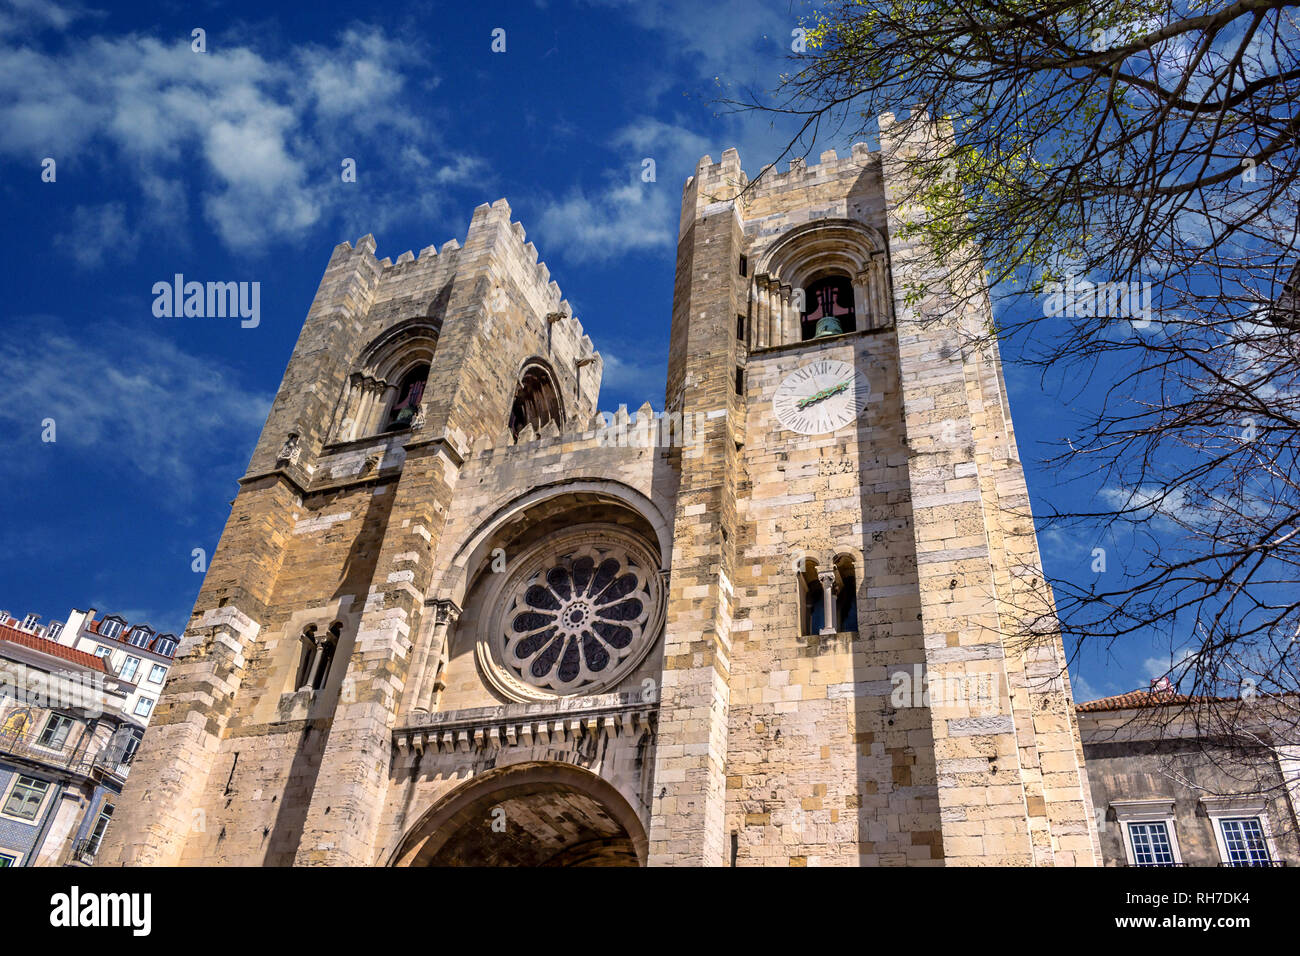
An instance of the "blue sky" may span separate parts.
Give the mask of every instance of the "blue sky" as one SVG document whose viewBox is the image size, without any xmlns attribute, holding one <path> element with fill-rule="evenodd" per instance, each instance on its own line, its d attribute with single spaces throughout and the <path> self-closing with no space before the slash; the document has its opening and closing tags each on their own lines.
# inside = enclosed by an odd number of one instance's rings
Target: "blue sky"
<svg viewBox="0 0 1300 956">
<path fill-rule="evenodd" d="M 0 195 L 4 208 L 3 253 L 10 279 L 1 311 L 0 360 L 10 375 L 0 411 L 6 547 L 0 555 L 0 607 L 53 619 L 88 605 L 166 630 L 182 629 L 202 578 L 191 569 L 193 549 L 214 550 L 241 475 L 333 245 L 373 232 L 381 258 L 462 237 L 475 206 L 505 196 L 606 361 L 602 408 L 662 402 L 680 188 L 700 157 L 736 145 L 751 176 L 778 155 L 786 132 L 763 117 L 730 113 L 714 102 L 726 92 L 775 86 L 803 5 L 786 2 L 620 2 L 357 5 L 318 2 L 279 12 L 263 2 L 103 6 L 0 0 Z M 180 272 L 189 279 L 261 282 L 261 322 L 252 330 L 231 319 L 156 319 L 151 286 Z M 1059 439 L 1059 399 L 1043 394 L 1034 376 L 1008 368 L 1012 408 L 1035 502 L 1054 491 L 1053 477 L 1035 464 Z M 1116 659 L 1086 653 L 1075 677 L 1079 699 L 1130 689 L 1167 666 L 1168 649 L 1129 645 Z M 1043 555 L 1054 573 L 1086 575 L 1094 542 L 1045 536 Z M 356 160 L 356 183 L 340 181 L 345 157 Z M 640 181 L 644 158 L 655 159 L 656 182 Z M 205 30 L 206 53 L 192 51 L 193 29 Z M 56 442 L 40 440 L 46 418 L 56 420 Z M 55 182 L 42 182 L 42 160 L 55 160 Z M 812 147 L 847 150 L 850 142 L 829 138 Z M 490 49 L 497 28 L 505 30 L 505 53 Z"/>
</svg>

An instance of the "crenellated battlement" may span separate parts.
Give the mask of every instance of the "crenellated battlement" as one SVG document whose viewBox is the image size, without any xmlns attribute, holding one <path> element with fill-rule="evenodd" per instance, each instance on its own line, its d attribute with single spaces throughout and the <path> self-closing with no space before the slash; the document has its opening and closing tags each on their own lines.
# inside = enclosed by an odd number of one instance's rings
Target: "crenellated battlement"
<svg viewBox="0 0 1300 956">
<path fill-rule="evenodd" d="M 616 412 L 598 411 L 586 419 L 571 418 L 563 427 L 549 421 L 539 432 L 529 424 L 516 437 L 508 430 L 503 430 L 496 435 L 481 437 L 473 443 L 468 457 L 484 465 L 538 459 L 555 452 L 570 454 L 592 448 L 619 447 L 633 449 L 668 446 L 669 442 L 663 439 L 668 433 L 679 446 L 694 433 L 692 429 L 684 429 L 678 425 L 680 419 L 673 419 L 671 428 L 666 422 L 664 413 L 655 411 L 647 400 L 635 413 L 630 413 L 624 404 Z"/>
<path fill-rule="evenodd" d="M 846 185 L 861 177 L 864 170 L 879 167 L 882 155 L 861 141 L 853 144 L 849 153 L 842 157 L 833 149 L 822 152 L 817 163 L 809 163 L 802 156 L 791 159 L 784 170 L 777 169 L 774 163 L 764 166 L 752 181 L 743 170 L 738 151 L 731 147 L 716 164 L 708 154 L 702 157 L 697 165 L 695 174 L 687 180 L 683 190 L 682 229 L 700 216 L 723 204 L 735 204 L 742 219 L 748 220 L 752 214 L 781 201 L 781 196 L 793 189 Z"/>
</svg>

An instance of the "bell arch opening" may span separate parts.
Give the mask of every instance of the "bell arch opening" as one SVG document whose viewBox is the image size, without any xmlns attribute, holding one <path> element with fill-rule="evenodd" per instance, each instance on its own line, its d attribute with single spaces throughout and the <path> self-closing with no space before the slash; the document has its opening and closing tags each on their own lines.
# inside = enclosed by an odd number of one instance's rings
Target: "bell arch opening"
<svg viewBox="0 0 1300 956">
<path fill-rule="evenodd" d="M 400 323 L 380 335 L 363 350 L 348 378 L 335 410 L 330 432 L 330 442 L 344 442 L 420 426 L 425 392 L 436 349 L 440 326 L 429 319 L 423 318 Z"/>
<path fill-rule="evenodd" d="M 639 866 L 645 864 L 648 842 L 641 818 L 617 787 L 587 770 L 567 764 L 533 762 L 491 771 L 473 778 L 443 797 L 412 827 L 389 862 L 393 866 Z"/>
<path fill-rule="evenodd" d="M 549 368 L 537 360 L 530 360 L 521 370 L 511 409 L 508 425 L 513 437 L 517 438 L 524 428 L 531 425 L 535 432 L 540 432 L 543 426 L 550 421 L 561 427 L 564 423 L 562 402 L 555 377 Z"/>
<path fill-rule="evenodd" d="M 800 324 L 801 340 L 806 341 L 812 339 L 856 331 L 855 294 L 850 277 L 846 274 L 829 274 L 813 280 L 805 291 L 805 300 Z"/>
<path fill-rule="evenodd" d="M 751 348 L 764 348 L 892 325 L 893 301 L 886 243 L 878 230 L 854 220 L 826 219 L 799 226 L 776 239 L 759 258 L 751 288 L 749 329 Z"/>
</svg>

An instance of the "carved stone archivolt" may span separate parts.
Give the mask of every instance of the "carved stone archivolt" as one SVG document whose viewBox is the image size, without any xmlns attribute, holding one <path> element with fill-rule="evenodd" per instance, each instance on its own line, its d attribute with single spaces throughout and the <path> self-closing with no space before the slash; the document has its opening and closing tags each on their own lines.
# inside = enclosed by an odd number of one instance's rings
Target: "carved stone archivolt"
<svg viewBox="0 0 1300 956">
<path fill-rule="evenodd" d="M 893 324 L 893 295 L 889 263 L 884 241 L 877 231 L 864 224 L 848 220 L 822 220 L 794 229 L 782 236 L 759 258 L 751 290 L 750 347 L 763 348 L 801 341 L 800 314 L 806 306 L 801 292 L 822 276 L 846 277 L 853 289 L 854 309 L 860 329 L 879 328 Z"/>
</svg>

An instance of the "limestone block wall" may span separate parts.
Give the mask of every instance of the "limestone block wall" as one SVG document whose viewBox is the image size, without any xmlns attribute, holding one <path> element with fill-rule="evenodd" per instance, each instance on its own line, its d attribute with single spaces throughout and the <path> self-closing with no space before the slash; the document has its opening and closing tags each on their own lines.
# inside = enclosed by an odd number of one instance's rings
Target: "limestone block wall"
<svg viewBox="0 0 1300 956">
<path fill-rule="evenodd" d="M 501 445 L 480 444 L 464 463 L 448 525 L 434 560 L 438 570 L 429 595 L 464 605 L 458 620 L 452 625 L 445 688 L 439 709 L 447 712 L 506 702 L 485 680 L 475 661 L 474 645 L 490 612 L 491 586 L 499 574 L 508 574 L 513 559 L 511 537 L 541 519 L 546 501 L 576 499 L 557 529 L 582 520 L 628 526 L 653 537 L 648 543 L 658 552 L 671 540 L 669 521 L 674 509 L 678 478 L 674 465 L 675 450 L 650 443 L 661 421 L 647 405 L 629 423 L 628 434 L 646 438 L 645 445 L 616 445 L 612 417 L 594 426 Z M 639 687 L 648 678 L 658 682 L 662 647 L 657 647 L 638 668 L 620 681 L 622 686 Z M 623 510 L 637 508 L 650 522 L 635 520 Z M 495 547 L 501 547 L 501 559 L 493 571 Z M 618 508 L 602 508 L 601 501 L 621 503 Z"/>
<path fill-rule="evenodd" d="M 102 854 L 104 863 L 313 863 L 369 861 L 386 790 L 391 739 L 414 637 L 419 634 L 433 561 L 463 459 L 474 440 L 497 436 L 504 430 L 519 370 L 528 358 L 541 358 L 551 370 L 573 421 L 589 422 L 600 386 L 601 360 L 504 201 L 476 209 L 465 241 L 377 262 L 371 236 L 334 250 L 199 596 L 180 654 Z M 331 430 L 350 375 L 369 343 L 415 318 L 435 330 L 436 345 L 426 393 L 427 414 L 423 426 L 405 434 L 331 443 Z M 319 692 L 292 689 L 303 626 L 337 620 L 345 625 L 329 683 Z"/>
<path fill-rule="evenodd" d="M 885 330 L 797 348 L 751 353 L 748 360 L 747 489 L 742 514 L 746 535 L 741 545 L 736 586 L 739 622 L 733 645 L 732 705 L 727 772 L 728 829 L 737 836 L 737 865 L 913 865 L 939 863 L 943 856 L 929 710 L 909 696 L 901 708 L 891 704 L 894 674 L 912 676 L 925 662 L 894 334 Z M 828 358 L 847 362 L 865 374 L 872 391 L 856 424 L 829 435 L 805 437 L 783 429 L 772 415 L 772 394 L 785 376 L 811 361 Z M 829 637 L 802 635 L 799 616 L 798 556 L 821 560 L 851 554 L 856 572 L 858 630 Z"/>
</svg>

